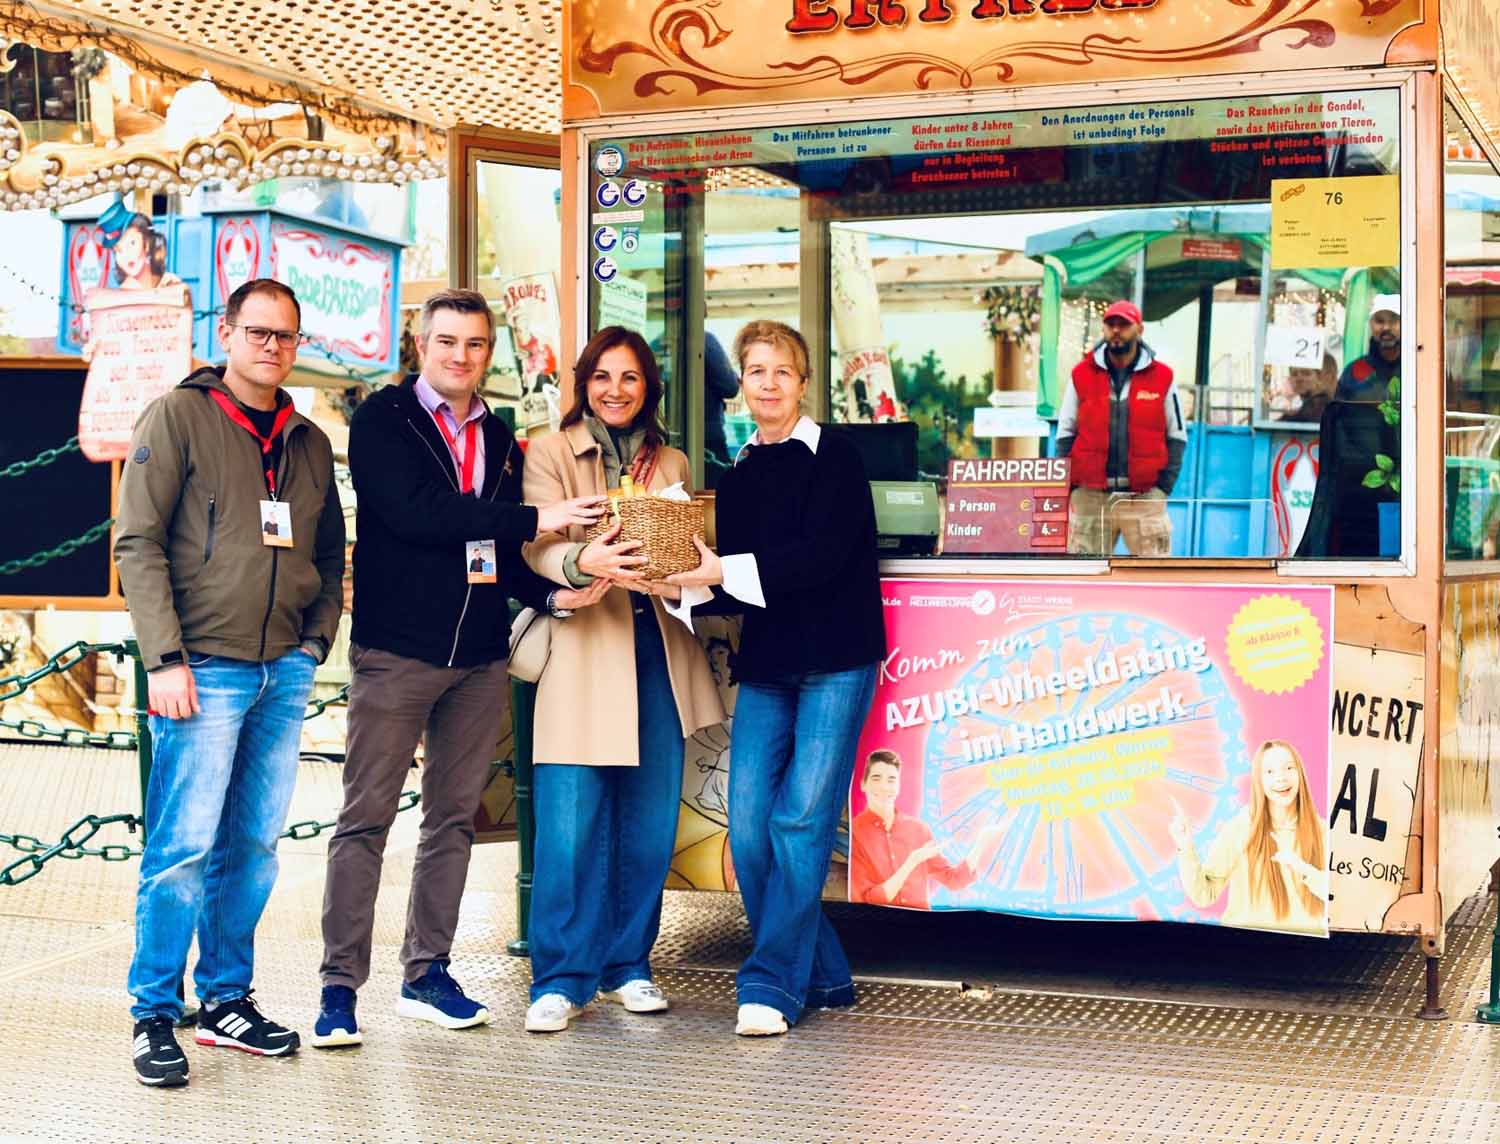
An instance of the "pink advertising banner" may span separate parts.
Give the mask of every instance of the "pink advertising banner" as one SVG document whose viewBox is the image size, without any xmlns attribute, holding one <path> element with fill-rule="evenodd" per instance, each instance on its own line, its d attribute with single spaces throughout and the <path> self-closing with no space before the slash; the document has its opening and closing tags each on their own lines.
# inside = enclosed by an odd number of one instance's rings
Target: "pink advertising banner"
<svg viewBox="0 0 1500 1144">
<path fill-rule="evenodd" d="M 1331 588 L 886 579 L 882 584 L 890 651 L 862 737 L 851 792 L 849 900 L 922 909 L 981 909 L 1046 917 L 1197 922 L 1327 936 L 1328 928 L 1328 809 L 1333 595 Z"/>
</svg>

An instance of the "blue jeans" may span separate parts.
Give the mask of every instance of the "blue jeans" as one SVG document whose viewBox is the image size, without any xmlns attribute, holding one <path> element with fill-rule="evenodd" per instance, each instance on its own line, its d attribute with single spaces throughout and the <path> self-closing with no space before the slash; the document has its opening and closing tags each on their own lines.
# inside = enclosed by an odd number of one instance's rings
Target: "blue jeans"
<svg viewBox="0 0 1500 1144">
<path fill-rule="evenodd" d="M 213 657 L 191 659 L 201 713 L 180 721 L 152 715 L 153 764 L 146 797 L 147 842 L 141 865 L 136 915 L 136 947 L 127 982 L 134 1018 L 179 1017 L 184 1009 L 179 989 L 195 929 L 200 943 L 194 983 L 201 1002 L 218 1003 L 248 994 L 253 976 L 254 932 L 277 876 L 276 848 L 295 784 L 301 729 L 316 664 L 308 654 L 295 650 L 273 661 L 258 663 Z"/>
<path fill-rule="evenodd" d="M 852 778 L 858 739 L 874 693 L 877 664 L 839 672 L 798 674 L 769 682 L 741 683 L 736 703 L 729 773 L 729 838 L 735 872 L 753 936 L 753 950 L 736 977 L 739 1004 L 756 1003 L 776 1008 L 794 1025 L 804 1009 L 853 1004 L 854 989 L 847 957 L 821 906 L 821 898 L 838 826 Z"/>
<path fill-rule="evenodd" d="M 655 611 L 649 607 L 635 622 L 635 645 L 639 766 L 540 764 L 534 768 L 534 809 L 536 817 L 535 878 L 528 933 L 532 973 L 531 1000 L 552 992 L 563 995 L 580 1008 L 601 991 L 614 990 L 630 980 L 652 978 L 649 955 L 658 933 L 663 889 L 674 849 L 681 792 L 685 742 Z"/>
</svg>

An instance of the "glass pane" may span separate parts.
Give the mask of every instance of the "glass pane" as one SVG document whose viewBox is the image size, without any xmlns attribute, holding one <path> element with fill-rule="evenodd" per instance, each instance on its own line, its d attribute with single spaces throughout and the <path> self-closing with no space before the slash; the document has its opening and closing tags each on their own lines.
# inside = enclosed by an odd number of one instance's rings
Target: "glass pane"
<svg viewBox="0 0 1500 1144">
<path fill-rule="evenodd" d="M 1447 130 L 1445 260 L 1446 379 L 1445 484 L 1447 511 L 1446 552 L 1449 561 L 1495 559 L 1500 531 L 1500 179 L 1461 119 L 1448 107 L 1446 115 Z"/>
<path fill-rule="evenodd" d="M 1310 346 L 1297 364 L 1280 361 L 1266 361 L 1262 372 L 1260 417 L 1274 425 L 1316 429 L 1329 402 L 1333 399 L 1342 363 L 1340 350 L 1345 340 L 1347 305 L 1341 285 L 1317 285 L 1299 276 L 1295 271 L 1279 271 L 1272 276 L 1270 299 L 1271 323 L 1279 328 L 1302 331 L 1323 330 L 1320 359 L 1318 347 Z"/>
<path fill-rule="evenodd" d="M 591 151 L 592 230 L 662 226 L 680 242 L 683 275 L 682 318 L 703 306 L 705 335 L 727 348 L 745 320 L 827 314 L 826 325 L 802 331 L 828 364 L 828 418 L 860 441 L 873 476 L 886 551 L 959 555 L 1369 558 L 1398 555 L 1399 476 L 1399 317 L 1400 206 L 1397 92 L 1378 90 L 734 130 L 726 133 L 600 140 Z M 733 397 L 715 394 L 697 362 L 682 377 L 704 395 L 707 478 L 750 430 Z M 593 310 L 641 271 L 591 250 Z M 680 189 L 682 222 L 658 221 L 628 191 L 666 182 Z M 1105 313 L 1121 302 L 1141 318 L 1115 352 L 1107 345 Z M 724 410 L 724 453 L 708 428 Z M 1320 427 L 1334 444 L 1318 467 Z"/>
<path fill-rule="evenodd" d="M 597 178 L 592 187 L 586 253 L 590 283 L 588 325 L 590 334 L 607 326 L 621 325 L 641 333 L 656 356 L 664 388 L 663 411 L 675 446 L 682 444 L 683 394 L 680 381 L 686 349 L 684 337 L 684 231 L 690 207 L 701 211 L 703 184 L 674 177 L 650 178 L 643 174 L 637 178 Z"/>
<path fill-rule="evenodd" d="M 534 435 L 556 427 L 560 414 L 561 325 L 559 299 L 561 177 L 559 170 L 479 159 L 473 173 L 476 201 L 474 266 L 475 286 L 490 300 L 496 315 L 496 348 L 481 391 L 493 407 L 512 410 L 520 433 Z"/>
<path fill-rule="evenodd" d="M 746 167 L 709 168 L 704 201 L 704 249 L 702 273 L 706 315 L 701 362 L 694 360 L 683 388 L 697 387 L 702 394 L 703 485 L 711 489 L 755 430 L 739 394 L 738 367 L 733 355 L 735 334 L 750 320 L 771 320 L 798 326 L 801 264 L 800 196 L 798 188 L 761 169 Z"/>
</svg>

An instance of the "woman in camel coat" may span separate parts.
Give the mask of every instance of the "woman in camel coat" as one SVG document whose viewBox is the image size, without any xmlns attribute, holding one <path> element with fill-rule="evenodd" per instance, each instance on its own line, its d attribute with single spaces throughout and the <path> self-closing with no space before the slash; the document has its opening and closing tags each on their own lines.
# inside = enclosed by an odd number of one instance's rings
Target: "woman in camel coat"
<svg viewBox="0 0 1500 1144">
<path fill-rule="evenodd" d="M 666 614 L 656 593 L 640 577 L 635 543 L 613 543 L 613 533 L 585 545 L 580 528 L 538 538 L 524 548 L 530 567 L 558 584 L 575 588 L 605 577 L 616 584 L 598 604 L 553 623 L 550 658 L 538 686 L 534 739 L 534 804 L 537 824 L 536 871 L 529 930 L 533 979 L 526 1028 L 535 1032 L 560 1031 L 598 993 L 636 1013 L 664 1010 L 669 1002 L 652 983 L 648 954 L 657 934 L 663 888 L 675 841 L 686 736 L 726 718 L 702 648 L 684 624 Z M 535 504 L 617 488 L 623 473 L 651 492 L 691 479 L 687 457 L 666 445 L 658 414 L 662 389 L 656 361 L 641 336 L 622 327 L 606 327 L 591 340 L 576 364 L 574 401 L 558 432 L 530 443 L 525 470 L 525 499 Z"/>
</svg>

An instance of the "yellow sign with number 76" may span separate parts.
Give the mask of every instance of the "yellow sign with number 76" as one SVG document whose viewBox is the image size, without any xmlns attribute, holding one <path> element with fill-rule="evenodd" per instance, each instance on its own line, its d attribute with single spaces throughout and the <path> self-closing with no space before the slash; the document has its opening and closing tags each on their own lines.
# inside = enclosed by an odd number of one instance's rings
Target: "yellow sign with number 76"
<svg viewBox="0 0 1500 1144">
<path fill-rule="evenodd" d="M 1274 180 L 1271 185 L 1272 230 L 1271 266 L 1277 269 L 1334 269 L 1399 266 L 1400 260 L 1400 193 L 1398 176 L 1351 177 Z"/>
</svg>

